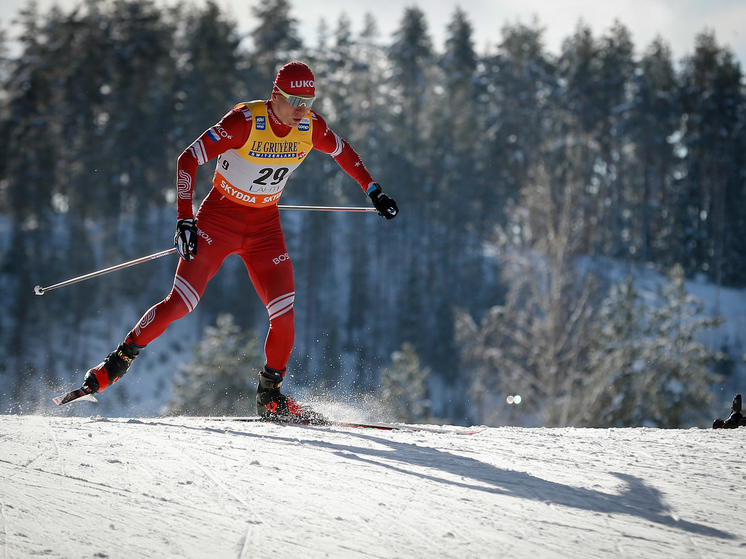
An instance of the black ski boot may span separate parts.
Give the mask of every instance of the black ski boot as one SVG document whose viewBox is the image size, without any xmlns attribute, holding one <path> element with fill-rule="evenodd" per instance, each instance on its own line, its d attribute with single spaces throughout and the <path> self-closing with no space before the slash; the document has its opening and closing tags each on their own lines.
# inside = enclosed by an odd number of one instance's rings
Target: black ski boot
<svg viewBox="0 0 746 559">
<path fill-rule="evenodd" d="M 131 335 L 128 335 L 115 351 L 111 352 L 101 363 L 87 372 L 84 378 L 83 385 L 83 389 L 90 393 L 103 392 L 107 387 L 116 382 L 128 371 L 134 359 L 144 347 L 136 345 L 132 340 Z"/>
<path fill-rule="evenodd" d="M 322 425 L 328 422 L 322 415 L 302 405 L 296 400 L 283 395 L 280 390 L 284 375 L 280 371 L 276 371 L 265 366 L 263 371 L 259 372 L 259 383 L 257 389 L 256 401 L 257 413 L 263 420 L 316 425 Z"/>
<path fill-rule="evenodd" d="M 741 394 L 737 394 L 733 400 L 731 413 L 727 420 L 717 419 L 713 422 L 713 428 L 715 429 L 719 428 L 732 429 L 742 426 L 746 426 L 746 419 L 741 412 L 742 408 L 742 399 Z"/>
</svg>

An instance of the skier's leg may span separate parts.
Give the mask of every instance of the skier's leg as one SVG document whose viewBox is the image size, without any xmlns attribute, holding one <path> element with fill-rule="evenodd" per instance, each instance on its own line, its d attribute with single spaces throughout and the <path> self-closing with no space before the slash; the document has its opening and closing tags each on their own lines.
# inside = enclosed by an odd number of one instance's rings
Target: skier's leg
<svg viewBox="0 0 746 559">
<path fill-rule="evenodd" d="M 134 359 L 144 347 L 163 333 L 171 323 L 183 317 L 195 308 L 207 284 L 217 271 L 228 253 L 227 245 L 216 243 L 199 248 L 199 255 L 189 262 L 179 259 L 172 289 L 166 297 L 147 311 L 133 329 L 128 333 L 123 342 L 100 363 L 86 373 L 83 383 L 83 388 L 91 392 L 101 392 L 121 378 L 129 369 Z"/>
<path fill-rule="evenodd" d="M 259 375 L 259 384 L 257 390 L 257 414 L 268 419 L 274 419 L 288 421 L 305 421 L 322 424 L 326 421 L 322 416 L 281 393 L 280 389 L 294 343 L 295 330 L 294 325 L 294 306 L 295 292 L 293 268 L 279 223 L 279 214 L 275 220 L 263 225 L 261 238 L 241 255 L 257 293 L 267 309 L 269 321 L 269 330 L 264 344 L 266 364 Z"/>
<path fill-rule="evenodd" d="M 251 259 L 244 259 L 252 282 L 268 313 L 269 327 L 264 346 L 267 367 L 284 374 L 293 348 L 295 335 L 294 316 L 294 305 L 295 293 L 293 267 L 283 243 L 281 247 L 268 251 L 268 255 L 254 254 Z"/>
<path fill-rule="evenodd" d="M 215 275 L 226 255 L 220 254 L 202 253 L 202 246 L 199 255 L 189 262 L 180 258 L 171 290 L 163 300 L 152 307 L 145 313 L 132 331 L 132 338 L 139 345 L 144 347 L 161 335 L 171 323 L 182 318 L 195 309 L 209 281 Z"/>
</svg>

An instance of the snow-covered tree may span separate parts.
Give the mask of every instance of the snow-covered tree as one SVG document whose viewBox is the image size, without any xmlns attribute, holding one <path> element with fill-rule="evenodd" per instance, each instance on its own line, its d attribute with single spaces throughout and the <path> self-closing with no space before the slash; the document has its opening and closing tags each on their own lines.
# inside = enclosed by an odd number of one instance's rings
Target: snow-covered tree
<svg viewBox="0 0 746 559">
<path fill-rule="evenodd" d="M 173 398 L 168 407 L 168 414 L 173 415 L 253 415 L 255 411 L 255 397 L 257 381 L 257 371 L 264 365 L 255 331 L 241 331 L 231 314 L 221 314 L 217 319 L 216 326 L 206 328 L 204 339 L 195 346 L 193 360 L 178 369 L 173 386 Z"/>
<path fill-rule="evenodd" d="M 430 402 L 428 398 L 428 380 L 430 372 L 429 368 L 421 366 L 419 357 L 414 346 L 408 343 L 403 343 L 400 349 L 392 354 L 392 367 L 384 369 L 381 374 L 380 399 L 386 410 L 396 420 L 411 423 L 422 423 L 429 419 Z"/>
<path fill-rule="evenodd" d="M 717 326 L 723 319 L 702 316 L 703 302 L 685 292 L 683 266 L 674 266 L 664 285 L 658 287 L 657 300 L 650 308 L 642 302 L 631 278 L 612 292 L 605 305 L 599 339 L 599 350 L 594 354 L 589 367 L 589 380 L 607 379 L 600 395 L 588 409 L 594 416 L 585 423 L 597 426 L 652 426 L 664 428 L 677 428 L 708 425 L 711 419 L 709 408 L 712 398 L 712 385 L 717 379 L 711 367 L 724 356 L 701 343 L 697 337 L 701 331 Z"/>
<path fill-rule="evenodd" d="M 611 425 L 618 421 L 624 424 L 625 418 L 633 416 L 630 399 L 634 399 L 636 378 L 640 376 L 645 341 L 641 326 L 645 322 L 646 307 L 640 299 L 632 276 L 628 276 L 625 282 L 612 286 L 609 296 L 603 301 L 596 337 L 589 355 L 588 374 L 583 378 L 583 391 L 585 403 L 579 410 L 579 424 L 595 426 L 606 423 Z"/>
<path fill-rule="evenodd" d="M 590 273 L 581 276 L 576 269 L 577 246 L 584 230 L 579 224 L 577 201 L 581 193 L 580 181 L 562 181 L 537 168 L 537 175 L 543 178 L 534 185 L 523 189 L 523 194 L 509 215 L 509 224 L 497 237 L 502 283 L 509 287 L 504 303 L 487 309 L 478 324 L 469 313 L 461 313 L 456 323 L 456 338 L 462 350 L 463 367 L 471 381 L 471 396 L 477 421 L 498 425 L 499 404 L 510 394 L 521 394 L 525 412 L 533 414 L 542 425 L 553 426 L 572 425 L 575 419 L 576 395 L 595 324 L 597 291 L 595 276 Z"/>
</svg>

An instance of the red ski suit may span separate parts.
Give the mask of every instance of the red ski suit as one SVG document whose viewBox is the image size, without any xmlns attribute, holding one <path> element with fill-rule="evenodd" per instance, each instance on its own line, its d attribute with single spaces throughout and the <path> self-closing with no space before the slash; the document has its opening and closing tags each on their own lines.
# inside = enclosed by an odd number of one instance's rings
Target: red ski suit
<svg viewBox="0 0 746 559">
<path fill-rule="evenodd" d="M 272 110 L 271 103 L 268 99 L 263 105 L 255 103 L 239 105 L 224 116 L 219 123 L 207 130 L 179 156 L 177 169 L 178 219 L 193 217 L 192 196 L 197 167 L 223 154 L 217 165 L 212 188 L 203 201 L 196 216 L 199 232 L 198 253 L 191 261 L 179 260 L 172 289 L 166 298 L 149 309 L 131 332 L 133 343 L 144 347 L 162 334 L 170 324 L 195 309 L 208 283 L 228 255 L 237 254 L 242 258 L 254 287 L 267 309 L 270 325 L 265 344 L 266 366 L 284 374 L 294 343 L 294 281 L 292 264 L 288 256 L 277 205 L 282 188 L 271 196 L 249 195 L 259 190 L 256 185 L 239 184 L 243 175 L 236 175 L 227 183 L 221 173 L 228 175 L 228 162 L 235 163 L 234 168 L 248 164 L 237 158 L 257 144 L 256 138 L 277 140 L 277 146 L 282 146 L 283 138 L 297 136 L 298 132 L 280 122 Z M 321 116 L 309 109 L 304 126 L 298 126 L 312 142 L 311 148 L 329 154 L 366 191 L 372 186 L 373 180 L 355 151 L 329 128 Z M 258 155 L 265 158 L 292 157 L 300 163 L 305 157 L 306 151 L 285 156 L 277 153 Z M 284 180 L 294 170 L 281 169 Z"/>
</svg>

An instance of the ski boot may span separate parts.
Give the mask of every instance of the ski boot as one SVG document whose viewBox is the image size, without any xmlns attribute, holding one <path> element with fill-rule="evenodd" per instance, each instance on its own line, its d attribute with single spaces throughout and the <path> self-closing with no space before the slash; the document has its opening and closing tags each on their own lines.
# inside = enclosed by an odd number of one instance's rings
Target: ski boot
<svg viewBox="0 0 746 559">
<path fill-rule="evenodd" d="M 284 376 L 283 372 L 274 370 L 265 366 L 263 371 L 259 372 L 259 383 L 257 389 L 256 401 L 257 413 L 264 421 L 271 421 L 317 425 L 327 424 L 329 422 L 321 414 L 301 405 L 298 401 L 280 393 L 280 388 Z"/>
<path fill-rule="evenodd" d="M 737 394 L 733 400 L 731 413 L 727 420 L 717 419 L 713 422 L 713 428 L 715 429 L 719 428 L 732 429 L 742 426 L 746 426 L 746 419 L 741 412 L 742 408 L 742 399 L 741 394 Z"/>
<path fill-rule="evenodd" d="M 89 393 L 103 392 L 107 387 L 116 382 L 128 371 L 134 359 L 144 347 L 136 345 L 132 340 L 131 334 L 129 334 L 116 350 L 112 352 L 98 365 L 87 372 L 84 378 L 82 389 Z"/>
</svg>

